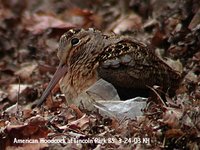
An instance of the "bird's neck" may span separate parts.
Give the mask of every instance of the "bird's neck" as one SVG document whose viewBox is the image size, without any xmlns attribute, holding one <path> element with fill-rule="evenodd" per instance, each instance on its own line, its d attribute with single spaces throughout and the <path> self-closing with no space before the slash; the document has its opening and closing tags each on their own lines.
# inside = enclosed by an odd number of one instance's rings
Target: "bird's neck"
<svg viewBox="0 0 200 150">
<path fill-rule="evenodd" d="M 79 94 L 80 94 L 86 90 L 98 80 L 98 76 L 97 71 L 95 68 L 92 68 L 92 70 L 87 70 L 89 69 L 85 67 L 87 66 L 81 66 L 79 67 L 71 68 L 69 72 L 63 77 L 60 82 L 60 87 L 63 94 L 64 92 L 67 101 L 70 103 L 70 101 L 72 101 L 77 98 Z"/>
</svg>

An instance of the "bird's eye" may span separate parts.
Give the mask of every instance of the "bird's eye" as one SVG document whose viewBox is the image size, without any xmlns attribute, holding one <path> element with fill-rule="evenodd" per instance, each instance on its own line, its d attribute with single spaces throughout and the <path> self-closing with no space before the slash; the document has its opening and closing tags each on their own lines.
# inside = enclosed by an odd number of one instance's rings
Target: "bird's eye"
<svg viewBox="0 0 200 150">
<path fill-rule="evenodd" d="M 80 40 L 77 38 L 73 38 L 71 41 L 72 46 L 74 46 L 78 44 Z"/>
</svg>

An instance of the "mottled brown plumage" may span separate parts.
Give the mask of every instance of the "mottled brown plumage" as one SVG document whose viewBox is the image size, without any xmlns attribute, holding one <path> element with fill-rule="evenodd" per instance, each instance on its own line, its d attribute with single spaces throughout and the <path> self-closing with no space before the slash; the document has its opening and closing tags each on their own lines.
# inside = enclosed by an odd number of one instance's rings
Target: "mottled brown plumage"
<svg viewBox="0 0 200 150">
<path fill-rule="evenodd" d="M 165 89 L 172 88 L 176 87 L 180 80 L 180 74 L 174 70 L 156 55 L 153 51 L 149 50 L 145 44 L 140 42 L 129 36 L 109 35 L 105 35 L 101 32 L 90 28 L 86 30 L 82 29 L 74 29 L 70 30 L 61 37 L 58 52 L 58 57 L 60 61 L 60 64 L 57 71 L 47 89 L 40 100 L 41 104 L 48 95 L 48 94 L 55 85 L 59 80 L 61 78 L 60 84 L 61 90 L 65 95 L 68 100 L 74 99 L 82 92 L 88 88 L 100 78 L 102 78 L 111 83 L 116 87 L 125 88 L 136 88 L 145 89 L 147 84 L 149 86 L 158 85 L 164 87 Z"/>
</svg>

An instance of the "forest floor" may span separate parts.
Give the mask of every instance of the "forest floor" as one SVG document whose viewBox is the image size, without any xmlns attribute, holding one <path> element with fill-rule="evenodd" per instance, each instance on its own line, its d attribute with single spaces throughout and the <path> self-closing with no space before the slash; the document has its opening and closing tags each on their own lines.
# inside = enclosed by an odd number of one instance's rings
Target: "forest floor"
<svg viewBox="0 0 200 150">
<path fill-rule="evenodd" d="M 169 0 L 152 0 L 148 1 L 144 0 L 122 0 L 118 1 L 112 0 L 99 0 L 95 1 L 91 0 L 86 1 L 78 0 L 71 1 L 67 0 L 48 0 L 50 1 L 40 0 L 31 1 L 25 0 L 8 0 L 0 2 L 0 130 L 0 149 L 70 149 L 138 149 L 185 149 L 198 150 L 200 147 L 200 2 L 197 0 L 179 0 L 175 1 Z M 79 108 L 74 105 L 67 106 L 62 102 L 66 100 L 60 93 L 59 86 L 56 86 L 48 98 L 46 103 L 40 108 L 31 108 L 30 105 L 40 98 L 42 93 L 53 75 L 59 62 L 57 56 L 58 41 L 61 35 L 73 27 L 86 28 L 92 27 L 100 30 L 106 33 L 113 32 L 116 34 L 130 35 L 137 39 L 146 43 L 154 50 L 159 52 L 163 58 L 170 58 L 169 60 L 176 60 L 176 63 L 171 63 L 181 70 L 184 78 L 178 89 L 177 88 L 175 97 L 169 98 L 166 92 L 166 102 L 162 103 L 159 96 L 149 97 L 147 106 L 143 111 L 143 115 L 132 119 L 116 120 L 115 118 L 103 116 L 97 112 L 91 112 Z M 56 95 L 59 95 L 55 100 Z"/>
</svg>

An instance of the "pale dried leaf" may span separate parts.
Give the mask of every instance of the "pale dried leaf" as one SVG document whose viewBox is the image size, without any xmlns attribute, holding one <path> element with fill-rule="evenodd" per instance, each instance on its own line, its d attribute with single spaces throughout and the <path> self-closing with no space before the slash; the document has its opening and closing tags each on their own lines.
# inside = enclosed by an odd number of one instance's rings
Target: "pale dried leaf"
<svg viewBox="0 0 200 150">
<path fill-rule="evenodd" d="M 27 87 L 30 87 L 30 85 L 26 84 L 19 84 L 21 85 L 17 84 L 10 84 L 8 88 L 8 96 L 9 94 L 8 98 L 12 101 L 16 101 L 17 99 L 17 95 L 18 97 L 20 93 L 21 94 Z"/>
<path fill-rule="evenodd" d="M 28 64 L 28 65 L 23 67 L 19 70 L 15 72 L 15 76 L 16 75 L 23 79 L 27 79 L 30 78 L 30 77 L 33 72 L 37 67 L 39 65 L 35 64 Z"/>
<path fill-rule="evenodd" d="M 39 34 L 50 28 L 66 29 L 69 28 L 67 29 L 74 27 L 74 25 L 68 22 L 65 22 L 55 17 L 46 15 L 42 15 L 34 14 L 34 15 L 30 17 L 32 18 L 28 18 L 35 21 L 35 23 L 31 25 L 30 25 L 26 28 L 34 34 Z"/>
<path fill-rule="evenodd" d="M 75 125 L 79 127 L 83 130 L 87 128 L 89 125 L 89 118 L 86 114 L 84 115 L 79 119 L 71 122 L 67 125 Z"/>
</svg>

